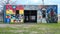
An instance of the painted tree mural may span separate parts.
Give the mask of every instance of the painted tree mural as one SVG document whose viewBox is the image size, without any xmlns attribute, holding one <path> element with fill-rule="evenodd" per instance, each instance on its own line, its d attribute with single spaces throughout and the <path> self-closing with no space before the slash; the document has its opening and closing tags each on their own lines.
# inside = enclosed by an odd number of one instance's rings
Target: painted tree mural
<svg viewBox="0 0 60 34">
<path fill-rule="evenodd" d="M 12 5 L 13 3 L 15 5 L 16 4 L 16 0 L 15 1 L 9 0 L 2 0 L 4 1 L 0 0 L 0 21 L 3 21 L 3 9 L 5 5 L 10 4 Z"/>
</svg>

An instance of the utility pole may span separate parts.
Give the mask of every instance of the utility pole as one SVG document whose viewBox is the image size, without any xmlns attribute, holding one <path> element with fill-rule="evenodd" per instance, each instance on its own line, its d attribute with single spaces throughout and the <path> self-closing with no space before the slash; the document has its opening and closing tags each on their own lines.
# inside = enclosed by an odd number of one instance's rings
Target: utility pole
<svg viewBox="0 0 60 34">
<path fill-rule="evenodd" d="M 42 0 L 42 5 L 44 5 L 44 0 Z"/>
</svg>

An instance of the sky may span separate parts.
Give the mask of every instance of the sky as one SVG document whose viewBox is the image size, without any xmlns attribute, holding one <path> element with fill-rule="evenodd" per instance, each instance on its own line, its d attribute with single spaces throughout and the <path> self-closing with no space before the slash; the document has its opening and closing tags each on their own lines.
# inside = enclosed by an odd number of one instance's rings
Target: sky
<svg viewBox="0 0 60 34">
<path fill-rule="evenodd" d="M 42 5 L 42 0 L 18 0 L 15 2 L 18 6 L 19 4 L 24 5 Z M 57 5 L 58 7 L 58 14 L 60 14 L 60 0 L 44 0 L 44 5 Z M 11 0 L 14 2 L 16 0 Z"/>
</svg>

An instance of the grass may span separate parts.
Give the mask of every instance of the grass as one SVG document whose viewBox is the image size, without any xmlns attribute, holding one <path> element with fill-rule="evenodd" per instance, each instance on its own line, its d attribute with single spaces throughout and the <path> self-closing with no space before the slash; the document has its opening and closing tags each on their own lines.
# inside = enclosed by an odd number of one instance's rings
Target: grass
<svg viewBox="0 0 60 34">
<path fill-rule="evenodd" d="M 51 24 L 17 24 L 17 25 L 15 24 L 14 26 L 13 24 L 9 24 L 9 26 L 6 26 L 6 27 L 0 27 L 0 34 L 60 34 L 60 23 L 51 23 Z M 17 26 L 17 25 L 19 25 Z M 11 26 L 10 26 L 11 25 Z M 15 26 L 16 25 L 16 26 Z"/>
</svg>

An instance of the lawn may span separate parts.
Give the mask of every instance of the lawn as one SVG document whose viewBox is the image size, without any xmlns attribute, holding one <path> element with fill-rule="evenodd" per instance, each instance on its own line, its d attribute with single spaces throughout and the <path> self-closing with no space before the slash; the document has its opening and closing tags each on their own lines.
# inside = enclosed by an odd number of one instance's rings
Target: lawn
<svg viewBox="0 0 60 34">
<path fill-rule="evenodd" d="M 0 34 L 60 34 L 60 23 L 53 23 L 49 24 L 6 24 L 0 25 Z"/>
</svg>

